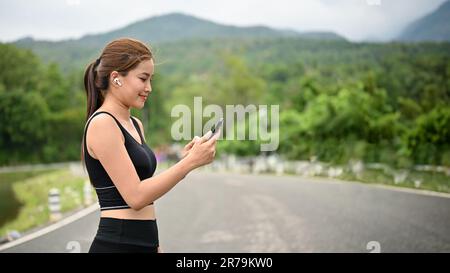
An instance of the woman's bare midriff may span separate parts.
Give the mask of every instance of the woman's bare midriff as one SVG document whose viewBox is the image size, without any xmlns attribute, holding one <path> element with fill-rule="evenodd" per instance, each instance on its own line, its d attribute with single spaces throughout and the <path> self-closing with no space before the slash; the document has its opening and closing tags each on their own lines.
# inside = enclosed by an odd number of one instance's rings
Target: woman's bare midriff
<svg viewBox="0 0 450 273">
<path fill-rule="evenodd" d="M 156 219 L 154 205 L 149 205 L 139 210 L 129 209 L 109 210 L 101 211 L 101 217 L 115 218 L 122 219 L 127 219 L 148 220 L 152 220 Z"/>
</svg>

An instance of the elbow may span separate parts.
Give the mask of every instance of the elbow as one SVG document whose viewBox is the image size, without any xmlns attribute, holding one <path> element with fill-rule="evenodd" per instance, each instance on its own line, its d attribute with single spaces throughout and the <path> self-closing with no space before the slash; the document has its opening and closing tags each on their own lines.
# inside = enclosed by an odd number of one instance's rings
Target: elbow
<svg viewBox="0 0 450 273">
<path fill-rule="evenodd" d="M 135 192 L 134 190 L 134 193 L 129 195 L 126 201 L 127 205 L 132 209 L 136 211 L 138 211 L 144 208 L 149 205 L 152 201 L 153 199 L 150 200 L 149 197 L 142 193 L 142 192 L 138 187 Z"/>
<path fill-rule="evenodd" d="M 122 193 L 121 194 L 124 200 L 128 206 L 129 207 L 133 210 L 137 210 L 135 211 L 142 209 L 140 194 L 139 184 L 137 184 L 136 187 L 131 188 L 130 187 L 128 191 L 125 191 Z"/>
<path fill-rule="evenodd" d="M 140 210 L 145 207 L 145 206 L 144 202 L 143 202 L 137 198 L 135 198 L 133 199 L 128 202 L 127 203 L 130 208 L 137 211 Z"/>
<path fill-rule="evenodd" d="M 134 193 L 136 194 L 130 194 L 123 196 L 125 201 L 130 208 L 134 210 L 138 210 L 142 209 L 142 203 L 140 199 L 138 194 Z"/>
<path fill-rule="evenodd" d="M 129 198 L 127 198 L 126 202 L 128 206 L 132 209 L 137 211 L 140 210 L 145 207 L 145 205 L 142 199 L 143 198 L 140 198 L 139 194 L 135 194 L 131 196 L 130 195 Z"/>
</svg>

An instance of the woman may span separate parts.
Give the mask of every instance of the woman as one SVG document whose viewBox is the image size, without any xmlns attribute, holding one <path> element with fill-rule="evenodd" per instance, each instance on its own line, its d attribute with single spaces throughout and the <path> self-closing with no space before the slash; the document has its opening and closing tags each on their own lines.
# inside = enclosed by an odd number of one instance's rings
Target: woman
<svg viewBox="0 0 450 273">
<path fill-rule="evenodd" d="M 101 216 L 98 231 L 88 252 L 160 252 L 154 202 L 166 193 L 194 169 L 213 161 L 215 154 L 215 145 L 219 133 L 210 138 L 211 131 L 201 138 L 196 138 L 184 147 L 182 159 L 176 164 L 160 174 L 153 176 L 157 164 L 154 152 L 145 144 L 144 129 L 140 120 L 130 115 L 130 108 L 142 109 L 151 91 L 151 79 L 154 72 L 153 56 L 149 48 L 140 41 L 125 38 L 112 41 L 104 49 L 100 57 L 90 64 L 85 71 L 84 82 L 87 95 L 87 118 L 82 145 L 82 156 L 91 181 L 97 193 L 101 210 Z"/>
</svg>

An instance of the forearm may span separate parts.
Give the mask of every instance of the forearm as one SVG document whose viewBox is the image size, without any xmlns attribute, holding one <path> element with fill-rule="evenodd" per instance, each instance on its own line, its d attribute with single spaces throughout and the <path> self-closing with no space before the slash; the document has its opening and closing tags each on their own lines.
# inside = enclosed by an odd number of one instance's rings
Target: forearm
<svg viewBox="0 0 450 273">
<path fill-rule="evenodd" d="M 190 160 L 184 158 L 177 163 L 173 166 L 161 173 L 150 178 L 144 180 L 139 183 L 137 192 L 138 200 L 139 207 L 143 207 L 156 200 L 162 196 L 170 190 L 190 172 L 194 167 Z"/>
</svg>

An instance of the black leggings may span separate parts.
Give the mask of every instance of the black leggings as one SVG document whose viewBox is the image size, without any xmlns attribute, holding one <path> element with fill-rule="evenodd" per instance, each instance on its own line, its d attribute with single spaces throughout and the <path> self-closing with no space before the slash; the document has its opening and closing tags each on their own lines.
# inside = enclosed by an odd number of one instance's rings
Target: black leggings
<svg viewBox="0 0 450 273">
<path fill-rule="evenodd" d="M 158 234 L 158 230 L 156 220 L 141 220 L 121 219 L 101 217 L 100 220 L 99 227 L 95 238 L 90 247 L 89 253 L 156 253 L 159 245 Z"/>
</svg>

